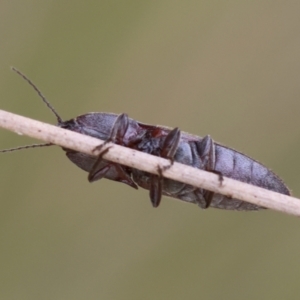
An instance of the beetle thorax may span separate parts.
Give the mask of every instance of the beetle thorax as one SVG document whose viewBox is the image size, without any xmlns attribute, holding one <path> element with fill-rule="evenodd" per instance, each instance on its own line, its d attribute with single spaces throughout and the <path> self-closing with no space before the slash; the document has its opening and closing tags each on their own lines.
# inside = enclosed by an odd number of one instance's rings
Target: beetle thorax
<svg viewBox="0 0 300 300">
<path fill-rule="evenodd" d="M 157 155 L 159 155 L 161 148 L 162 142 L 162 138 L 144 138 L 137 146 L 137 150 L 150 154 Z"/>
</svg>

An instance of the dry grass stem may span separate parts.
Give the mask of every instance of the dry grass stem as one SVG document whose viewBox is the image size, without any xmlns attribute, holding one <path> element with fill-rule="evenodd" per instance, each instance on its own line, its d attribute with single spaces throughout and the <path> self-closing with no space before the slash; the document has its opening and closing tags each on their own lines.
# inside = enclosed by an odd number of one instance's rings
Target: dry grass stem
<svg viewBox="0 0 300 300">
<path fill-rule="evenodd" d="M 164 172 L 165 177 L 198 187 L 209 190 L 248 202 L 296 216 L 300 216 L 300 203 L 299 199 L 274 192 L 228 178 L 225 178 L 221 186 L 218 175 L 178 163 L 174 163 L 175 164 Z M 52 143 L 64 147 L 92 155 L 96 155 L 99 153 L 93 152 L 94 148 L 103 142 L 98 139 L 94 138 L 54 126 L 21 116 L 0 110 L 0 127 L 1 127 L 16 133 L 26 135 L 43 141 L 47 143 Z M 170 161 L 157 157 L 117 145 L 108 145 L 112 147 L 104 156 L 105 159 L 151 173 L 157 174 L 157 166 L 168 166 Z"/>
</svg>

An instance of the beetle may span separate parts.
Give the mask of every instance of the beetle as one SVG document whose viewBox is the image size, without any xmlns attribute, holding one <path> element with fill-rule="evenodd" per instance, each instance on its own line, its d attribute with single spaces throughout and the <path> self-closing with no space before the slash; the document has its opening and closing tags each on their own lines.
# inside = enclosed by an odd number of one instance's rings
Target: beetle
<svg viewBox="0 0 300 300">
<path fill-rule="evenodd" d="M 221 181 L 224 176 L 283 194 L 290 195 L 290 191 L 280 178 L 272 171 L 257 161 L 237 151 L 213 141 L 209 135 L 202 138 L 182 131 L 177 128 L 172 129 L 167 127 L 144 124 L 128 117 L 128 114 L 118 114 L 99 112 L 87 113 L 64 122 L 51 105 L 37 88 L 26 76 L 16 69 L 11 68 L 21 76 L 36 90 L 43 101 L 56 116 L 59 127 L 130 148 L 170 160 L 170 168 L 174 161 L 207 171 L 219 174 Z M 159 174 L 155 175 L 136 169 L 108 161 L 102 158 L 103 153 L 96 157 L 65 148 L 61 148 L 65 151 L 67 158 L 80 168 L 88 173 L 88 181 L 93 182 L 104 178 L 123 183 L 138 190 L 138 186 L 150 191 L 150 199 L 153 207 L 159 207 L 162 195 L 172 197 L 187 202 L 196 204 L 201 208 L 211 207 L 229 210 L 257 210 L 263 208 L 256 205 L 216 193 L 163 177 L 163 169 L 158 168 Z M 12 151 L 26 148 L 48 146 L 52 144 L 39 144 L 4 150 L 0 152 Z"/>
</svg>

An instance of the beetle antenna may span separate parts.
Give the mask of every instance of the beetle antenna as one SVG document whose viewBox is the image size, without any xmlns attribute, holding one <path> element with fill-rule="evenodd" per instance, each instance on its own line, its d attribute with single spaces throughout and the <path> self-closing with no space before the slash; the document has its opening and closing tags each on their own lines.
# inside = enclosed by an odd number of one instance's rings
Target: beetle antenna
<svg viewBox="0 0 300 300">
<path fill-rule="evenodd" d="M 42 100 L 46 105 L 53 113 L 56 117 L 58 122 L 58 124 L 61 124 L 63 122 L 62 118 L 61 118 L 53 107 L 41 92 L 37 87 L 28 77 L 18 70 L 16 68 L 12 67 L 10 68 L 19 75 L 26 81 L 30 84 L 40 97 Z"/>
<path fill-rule="evenodd" d="M 55 145 L 50 143 L 46 143 L 44 144 L 35 144 L 22 146 L 14 148 L 0 150 L 0 153 L 10 152 L 26 149 L 34 148 L 45 147 Z"/>
<path fill-rule="evenodd" d="M 19 75 L 26 81 L 30 84 L 40 97 L 42 100 L 46 105 L 52 112 L 56 117 L 59 125 L 64 122 L 63 121 L 62 118 L 61 118 L 53 107 L 48 101 L 45 97 L 33 82 L 25 75 L 20 71 L 15 68 L 16 67 L 11 67 L 11 69 Z M 12 152 L 20 150 L 35 148 L 45 147 L 55 145 L 51 143 L 45 143 L 43 144 L 36 144 L 28 145 L 12 148 L 0 150 L 0 153 Z"/>
</svg>

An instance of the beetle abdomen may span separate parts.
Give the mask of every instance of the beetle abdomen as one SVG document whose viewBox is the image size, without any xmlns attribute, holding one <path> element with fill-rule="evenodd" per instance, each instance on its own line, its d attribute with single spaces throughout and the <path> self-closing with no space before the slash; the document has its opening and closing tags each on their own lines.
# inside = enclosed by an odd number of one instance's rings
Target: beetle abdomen
<svg viewBox="0 0 300 300">
<path fill-rule="evenodd" d="M 286 186 L 280 178 L 276 174 L 266 167 L 260 163 L 241 153 L 232 149 L 217 144 L 215 148 L 216 156 L 215 170 L 220 173 L 227 177 L 234 179 L 257 186 L 283 194 L 290 195 L 290 192 Z"/>
<path fill-rule="evenodd" d="M 204 154 L 207 150 L 203 145 L 204 138 L 197 141 L 181 142 L 178 147 L 176 154 L 174 158 L 177 162 L 192 166 L 200 169 L 212 171 L 233 179 L 284 194 L 289 195 L 290 193 L 288 189 L 281 179 L 273 172 L 258 162 L 243 154 L 234 150 L 218 144 L 213 143 L 212 148 L 215 154 L 211 155 L 213 164 L 207 160 Z M 205 196 L 209 191 L 201 189 L 176 181 L 169 179 L 164 179 L 163 184 L 163 194 L 175 198 L 188 202 L 197 204 L 201 207 L 205 209 L 207 204 Z M 231 210 L 257 210 L 263 208 L 253 204 L 219 194 L 214 194 L 211 200 L 210 206 L 217 208 Z M 134 180 L 142 187 L 148 189 L 150 188 L 150 178 L 148 173 L 136 170 L 133 173 Z M 214 165 L 213 170 L 209 170 L 208 165 Z"/>
</svg>

